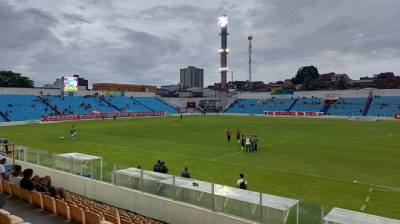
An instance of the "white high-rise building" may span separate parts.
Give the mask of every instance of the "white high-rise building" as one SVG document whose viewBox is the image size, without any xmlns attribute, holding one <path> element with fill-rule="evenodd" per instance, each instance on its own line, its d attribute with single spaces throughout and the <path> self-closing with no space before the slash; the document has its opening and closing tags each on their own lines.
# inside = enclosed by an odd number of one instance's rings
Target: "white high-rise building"
<svg viewBox="0 0 400 224">
<path fill-rule="evenodd" d="M 197 68 L 194 66 L 189 66 L 188 68 L 180 69 L 180 82 L 184 87 L 185 88 L 197 87 L 202 88 L 204 87 L 204 70 L 199 68 Z"/>
</svg>

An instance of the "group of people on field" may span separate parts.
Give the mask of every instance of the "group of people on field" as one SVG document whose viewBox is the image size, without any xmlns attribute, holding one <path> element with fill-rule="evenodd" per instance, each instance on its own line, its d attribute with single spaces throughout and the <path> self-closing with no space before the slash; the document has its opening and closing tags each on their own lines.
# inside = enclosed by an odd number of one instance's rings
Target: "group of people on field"
<svg viewBox="0 0 400 224">
<path fill-rule="evenodd" d="M 241 133 L 239 129 L 238 128 L 236 133 L 237 135 L 237 139 L 238 143 L 241 147 L 242 151 L 246 150 L 246 154 L 248 151 L 249 153 L 258 151 L 257 147 L 258 143 L 258 140 L 257 135 L 255 135 L 247 136 L 245 139 L 244 135 L 241 135 Z M 230 141 L 232 132 L 231 132 L 229 128 L 227 131 L 227 136 L 228 144 Z"/>
</svg>

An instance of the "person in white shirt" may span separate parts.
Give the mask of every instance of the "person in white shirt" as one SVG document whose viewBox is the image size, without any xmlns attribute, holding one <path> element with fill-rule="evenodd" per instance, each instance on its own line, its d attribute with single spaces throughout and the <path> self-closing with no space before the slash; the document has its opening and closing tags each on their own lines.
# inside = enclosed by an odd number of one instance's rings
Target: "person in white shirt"
<svg viewBox="0 0 400 224">
<path fill-rule="evenodd" d="M 248 136 L 245 141 L 246 143 L 246 153 L 247 153 L 249 149 L 250 152 L 250 154 L 252 150 L 251 149 L 251 141 L 249 137 L 250 136 Z"/>
<path fill-rule="evenodd" d="M 244 175 L 242 174 L 240 174 L 240 178 L 237 182 L 237 186 L 235 187 L 245 190 L 247 190 L 248 187 L 247 182 L 244 178 Z"/>
<path fill-rule="evenodd" d="M 12 172 L 13 171 L 11 175 L 9 175 L 9 182 L 14 185 L 19 186 L 20 186 L 20 182 L 22 178 L 21 169 L 22 169 L 20 165 L 16 165 L 12 168 Z"/>
<path fill-rule="evenodd" d="M 6 157 L 2 154 L 0 154 L 0 180 L 5 180 L 9 178 L 9 177 L 6 172 L 4 165 L 6 161 Z"/>
</svg>

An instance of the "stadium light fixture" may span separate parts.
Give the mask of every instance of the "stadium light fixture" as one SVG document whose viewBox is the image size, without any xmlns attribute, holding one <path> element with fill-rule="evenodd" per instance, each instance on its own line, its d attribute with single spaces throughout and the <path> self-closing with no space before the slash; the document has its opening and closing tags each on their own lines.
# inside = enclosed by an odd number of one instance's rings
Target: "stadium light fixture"
<svg viewBox="0 0 400 224">
<path fill-rule="evenodd" d="M 229 69 L 227 68 L 220 68 L 219 71 L 221 72 L 226 71 L 227 73 Z"/>
<path fill-rule="evenodd" d="M 222 27 L 226 27 L 228 23 L 228 20 L 226 15 L 224 16 L 222 16 L 218 18 L 218 24 Z"/>
</svg>

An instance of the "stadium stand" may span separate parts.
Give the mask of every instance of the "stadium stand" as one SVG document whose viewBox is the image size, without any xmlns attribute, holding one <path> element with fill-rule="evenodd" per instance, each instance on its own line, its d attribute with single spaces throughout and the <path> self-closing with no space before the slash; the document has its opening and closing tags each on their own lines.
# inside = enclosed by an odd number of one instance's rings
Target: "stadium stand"
<svg viewBox="0 0 400 224">
<path fill-rule="evenodd" d="M 7 182 L 2 180 L 2 190 L 9 195 L 20 199 L 28 203 L 36 205 L 46 210 L 64 217 L 68 220 L 72 220 L 78 223 L 85 224 L 113 224 L 117 223 L 124 224 L 162 224 L 161 222 L 148 218 L 107 205 L 96 202 L 89 199 L 67 191 L 67 199 L 63 199 L 59 197 L 51 197 L 46 195 L 40 194 L 35 191 L 30 192 Z M 0 223 L 5 223 L 28 224 L 18 217 L 10 214 L 9 212 L 0 209 Z M 35 220 L 39 221 L 40 217 L 35 217 Z"/>
<path fill-rule="evenodd" d="M 70 105 L 72 110 L 74 114 L 85 114 L 92 113 L 88 110 L 99 110 L 104 113 L 109 113 L 116 112 L 115 108 L 110 107 L 105 103 L 104 102 L 101 106 L 100 103 L 100 98 L 90 97 L 85 97 L 81 96 L 75 97 L 66 97 L 63 99 L 62 97 L 50 96 L 44 96 L 44 98 L 48 98 L 51 103 L 59 108 L 59 110 L 68 114 L 69 109 Z M 86 107 L 89 103 L 91 107 L 92 108 Z M 82 106 L 84 102 L 85 106 Z"/>
<path fill-rule="evenodd" d="M 178 113 L 179 111 L 169 105 L 158 99 L 153 97 L 134 97 L 133 99 L 139 102 L 140 103 L 145 105 L 150 109 L 156 112 L 163 111 L 164 111 L 171 114 Z"/>
<path fill-rule="evenodd" d="M 269 99 L 265 99 L 263 103 L 262 104 L 258 104 L 260 100 L 261 99 L 244 99 L 238 100 L 229 107 L 225 112 L 226 113 L 250 113 L 261 114 L 265 111 L 284 111 L 289 109 L 294 100 L 295 99 L 290 99 L 286 98 L 278 99 L 271 98 Z"/>
<path fill-rule="evenodd" d="M 393 117 L 394 112 L 395 113 L 400 113 L 400 96 L 376 96 L 372 98 L 372 101 L 369 109 L 367 115 L 370 116 L 376 116 Z"/>
<path fill-rule="evenodd" d="M 137 97 L 133 98 L 123 97 L 106 97 L 104 98 L 106 102 L 100 102 L 100 97 L 85 96 L 65 97 L 44 95 L 39 97 L 34 95 L 0 95 L 0 122 L 15 121 L 21 121 L 38 119 L 42 116 L 53 114 L 68 114 L 71 112 L 74 114 L 86 114 L 91 113 L 90 110 L 98 110 L 104 113 L 112 113 L 120 111 L 143 112 L 160 112 L 165 111 L 171 114 L 178 113 L 178 110 L 162 101 L 153 97 Z M 49 104 L 48 105 L 40 99 L 48 100 Z M 129 109 L 127 106 L 128 103 Z"/>
<path fill-rule="evenodd" d="M 362 115 L 366 102 L 368 98 L 364 97 L 366 98 L 340 98 L 337 104 L 335 105 L 331 105 L 331 106 L 327 112 L 328 115 L 350 116 L 358 116 Z"/>
<path fill-rule="evenodd" d="M 125 111 L 144 112 L 151 112 L 151 110 L 141 104 L 135 102 L 131 99 L 127 97 L 105 97 L 105 100 L 112 104 L 118 108 L 121 109 L 121 108 L 125 109 Z M 129 105 L 129 107 L 126 106 Z M 110 100 L 111 98 L 111 102 Z M 124 111 L 123 109 L 122 111 Z"/>
<path fill-rule="evenodd" d="M 36 119 L 41 116 L 45 115 L 45 110 L 46 106 L 50 111 L 52 110 L 40 101 L 33 101 L 38 98 L 33 95 L 0 95 L 0 109 L 5 115 L 7 111 L 7 118 L 11 121 L 23 121 L 31 119 Z M 1 121 L 6 121 L 3 116 Z M 8 107 L 10 103 L 13 107 Z M 12 114 L 9 112 L 12 111 Z"/>
<path fill-rule="evenodd" d="M 322 111 L 324 105 L 321 103 L 322 99 L 323 98 L 300 98 L 292 108 L 291 111 L 308 112 L 318 112 Z"/>
</svg>

